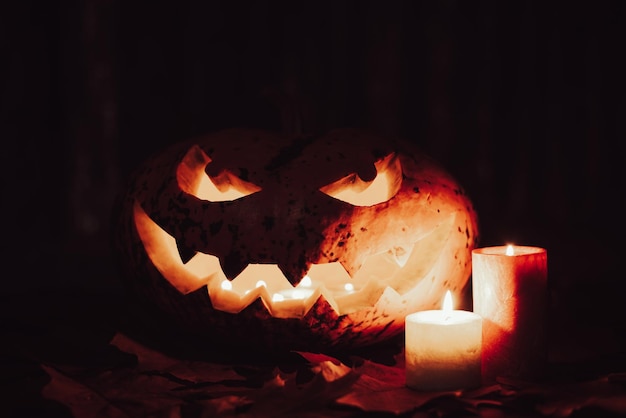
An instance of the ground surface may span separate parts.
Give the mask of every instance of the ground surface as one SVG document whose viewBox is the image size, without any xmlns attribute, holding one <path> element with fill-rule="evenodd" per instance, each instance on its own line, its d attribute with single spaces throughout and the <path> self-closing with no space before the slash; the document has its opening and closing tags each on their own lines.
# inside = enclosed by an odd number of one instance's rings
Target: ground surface
<svg viewBox="0 0 626 418">
<path fill-rule="evenodd" d="M 503 379 L 496 384 L 463 392 L 429 393 L 415 392 L 404 387 L 403 336 L 380 345 L 347 353 L 262 353 L 252 344 L 239 352 L 214 349 L 180 337 L 172 338 L 172 330 L 149 324 L 151 318 L 136 312 L 116 286 L 89 289 L 68 282 L 55 288 L 17 292 L 3 302 L 0 388 L 6 417 L 120 417 L 305 416 L 349 417 L 358 416 L 456 416 L 515 417 L 526 416 L 589 417 L 626 415 L 626 354 L 620 309 L 582 307 L 581 300 L 594 297 L 593 292 L 562 285 L 556 286 L 549 322 L 550 336 L 550 360 L 544 380 L 532 382 Z M 568 274 L 557 250 L 552 259 L 556 264 L 551 276 Z M 95 260 L 82 259 L 84 270 Z M 87 277 L 77 262 L 75 273 Z M 112 273 L 103 268 L 99 274 L 105 276 Z M 579 267 L 576 274 L 587 274 Z M 608 301 L 619 298 L 608 294 Z"/>
</svg>

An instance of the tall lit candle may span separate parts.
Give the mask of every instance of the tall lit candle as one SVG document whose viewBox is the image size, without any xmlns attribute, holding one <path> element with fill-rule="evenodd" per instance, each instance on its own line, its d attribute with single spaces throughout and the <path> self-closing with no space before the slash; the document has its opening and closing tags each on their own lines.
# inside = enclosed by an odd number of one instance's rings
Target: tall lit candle
<svg viewBox="0 0 626 418">
<path fill-rule="evenodd" d="M 472 281 L 474 312 L 478 313 L 483 319 L 482 375 L 485 383 L 493 382 L 499 376 L 508 376 L 532 379 L 541 378 L 547 354 L 546 341 L 547 288 L 547 252 L 545 248 L 509 245 L 474 249 L 472 253 Z"/>
<path fill-rule="evenodd" d="M 453 390 L 481 386 L 481 317 L 473 312 L 452 309 L 452 298 L 448 290 L 444 303 L 443 310 L 435 310 L 423 311 L 407 315 L 405 323 L 405 343 L 406 385 L 414 389 L 421 390 Z"/>
</svg>

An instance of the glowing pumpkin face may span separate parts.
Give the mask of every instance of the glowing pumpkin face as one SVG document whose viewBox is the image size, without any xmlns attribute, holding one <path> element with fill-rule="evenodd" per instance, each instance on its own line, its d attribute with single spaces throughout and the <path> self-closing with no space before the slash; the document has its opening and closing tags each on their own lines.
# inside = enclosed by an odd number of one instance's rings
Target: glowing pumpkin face
<svg viewBox="0 0 626 418">
<path fill-rule="evenodd" d="M 133 289 L 187 328 L 227 342 L 240 343 L 248 341 L 270 347 L 336 349 L 368 345 L 401 333 L 406 315 L 417 310 L 438 308 L 446 290 L 460 291 L 469 279 L 471 254 L 477 239 L 477 219 L 470 201 L 450 174 L 407 142 L 385 140 L 356 130 L 338 130 L 321 137 L 288 138 L 257 130 L 227 130 L 176 145 L 146 162 L 134 175 L 120 207 L 117 234 L 118 252 L 126 278 Z"/>
</svg>

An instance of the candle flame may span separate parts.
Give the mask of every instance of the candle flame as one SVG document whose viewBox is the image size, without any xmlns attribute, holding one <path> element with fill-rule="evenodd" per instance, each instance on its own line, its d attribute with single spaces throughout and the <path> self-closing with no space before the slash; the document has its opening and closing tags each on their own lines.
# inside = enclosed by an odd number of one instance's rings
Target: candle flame
<svg viewBox="0 0 626 418">
<path fill-rule="evenodd" d="M 256 288 L 263 287 L 267 287 L 267 285 L 265 281 L 261 280 L 257 281 L 257 282 L 255 286 Z"/>
<path fill-rule="evenodd" d="M 272 295 L 272 301 L 276 302 L 283 301 L 285 299 L 283 295 L 276 293 Z"/>
<path fill-rule="evenodd" d="M 509 256 L 513 256 L 514 254 L 514 249 L 512 244 L 508 244 L 506 250 L 505 255 Z"/>
<path fill-rule="evenodd" d="M 354 285 L 351 283 L 347 283 L 344 285 L 344 289 L 349 292 L 355 291 L 354 290 Z"/>
<path fill-rule="evenodd" d="M 453 305 L 452 296 L 450 290 L 448 290 L 444 298 L 443 309 L 446 313 L 450 313 L 453 309 Z"/>
<path fill-rule="evenodd" d="M 232 283 L 230 281 L 226 280 L 225 280 L 221 282 L 221 288 L 224 290 L 232 290 Z"/>
</svg>

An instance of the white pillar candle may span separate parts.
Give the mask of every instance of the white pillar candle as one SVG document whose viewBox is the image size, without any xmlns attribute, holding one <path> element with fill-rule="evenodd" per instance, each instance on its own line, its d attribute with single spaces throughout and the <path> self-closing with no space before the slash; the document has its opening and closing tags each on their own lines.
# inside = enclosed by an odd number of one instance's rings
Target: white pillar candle
<svg viewBox="0 0 626 418">
<path fill-rule="evenodd" d="M 452 299 L 448 290 L 443 310 L 433 310 L 417 312 L 406 316 L 405 324 L 405 347 L 406 383 L 408 387 L 419 390 L 453 390 L 481 386 L 481 355 L 482 321 L 481 316 L 472 312 L 452 309 Z"/>
<path fill-rule="evenodd" d="M 488 384 L 494 382 L 498 376 L 517 377 L 527 379 L 541 378 L 544 371 L 547 353 L 546 346 L 547 284 L 547 252 L 545 248 L 510 245 L 474 249 L 472 253 L 472 278 L 474 311 L 483 317 L 483 354 L 482 371 L 484 383 Z"/>
</svg>

